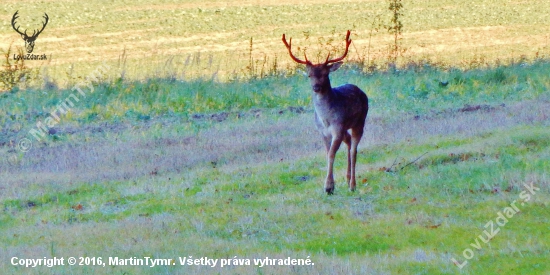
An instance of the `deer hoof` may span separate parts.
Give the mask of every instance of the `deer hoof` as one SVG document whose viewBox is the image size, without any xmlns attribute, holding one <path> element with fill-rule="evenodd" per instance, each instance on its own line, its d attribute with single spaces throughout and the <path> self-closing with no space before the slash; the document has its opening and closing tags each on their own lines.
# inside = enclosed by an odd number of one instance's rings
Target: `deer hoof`
<svg viewBox="0 0 550 275">
<path fill-rule="evenodd" d="M 325 190 L 328 195 L 333 195 L 334 191 L 334 187 L 330 187 L 332 188 L 326 188 Z"/>
</svg>

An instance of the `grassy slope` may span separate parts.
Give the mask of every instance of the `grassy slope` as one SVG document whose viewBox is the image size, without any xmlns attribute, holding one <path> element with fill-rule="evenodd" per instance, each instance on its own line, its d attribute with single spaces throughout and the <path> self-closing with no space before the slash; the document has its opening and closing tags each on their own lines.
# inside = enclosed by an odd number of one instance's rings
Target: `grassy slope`
<svg viewBox="0 0 550 275">
<path fill-rule="evenodd" d="M 532 183 L 541 188 L 501 230 L 497 236 L 479 250 L 463 271 L 468 274 L 543 274 L 550 270 L 547 261 L 550 249 L 548 225 L 550 153 L 548 62 L 541 62 L 477 71 L 443 71 L 427 68 L 419 72 L 407 71 L 396 74 L 380 73 L 366 77 L 349 69 L 334 74 L 334 83 L 346 78 L 364 88 L 372 99 L 372 109 L 359 160 L 359 185 L 357 193 L 349 193 L 343 185 L 344 158 L 342 152 L 338 155 L 336 196 L 326 196 L 321 189 L 325 167 L 320 141 L 311 123 L 311 113 L 279 115 L 277 110 L 260 110 L 258 117 L 239 119 L 232 115 L 222 124 L 193 114 L 232 110 L 243 112 L 252 107 L 281 107 L 302 105 L 308 101 L 304 78 L 297 76 L 221 84 L 207 80 L 185 83 L 163 80 L 99 85 L 95 93 L 76 107 L 73 114 L 63 118 L 56 135 L 10 164 L 3 158 L 1 164 L 0 267 L 10 273 L 88 273 L 216 273 L 387 274 L 454 274 L 460 272 L 449 259 L 463 260 L 462 253 L 485 230 L 483 226 L 513 201 L 519 201 L 523 183 Z M 26 270 L 10 266 L 9 257 L 96 256 L 177 258 L 191 255 L 195 257 L 311 257 L 315 267 L 219 268 L 70 267 Z M 2 141 L 6 142 L 15 137 L 17 128 L 23 133 L 69 93 L 66 91 L 44 91 L 44 97 L 31 97 L 37 91 L 28 90 L 4 95 Z M 388 168 L 399 168 L 427 152 L 421 159 L 396 172 L 384 172 Z M 468 112 L 465 103 L 482 108 Z M 1 153 L 9 153 L 9 143 L 5 143 Z M 181 102 L 199 94 L 200 100 Z M 227 106 L 221 103 L 225 98 L 234 99 Z M 439 81 L 449 81 L 449 85 L 441 87 Z"/>
</svg>

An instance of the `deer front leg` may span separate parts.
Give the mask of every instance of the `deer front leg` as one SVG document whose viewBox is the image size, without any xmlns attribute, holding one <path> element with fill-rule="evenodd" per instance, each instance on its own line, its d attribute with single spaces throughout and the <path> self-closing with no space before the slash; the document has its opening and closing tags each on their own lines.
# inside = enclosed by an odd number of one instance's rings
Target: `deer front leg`
<svg viewBox="0 0 550 275">
<path fill-rule="evenodd" d="M 333 194 L 334 190 L 334 186 L 333 167 L 335 155 L 339 148 L 343 139 L 343 135 L 340 133 L 336 134 L 338 135 L 333 135 L 331 143 L 330 148 L 327 154 L 327 160 L 328 164 L 327 171 L 327 175 L 325 183 L 325 190 L 329 195 Z"/>
</svg>

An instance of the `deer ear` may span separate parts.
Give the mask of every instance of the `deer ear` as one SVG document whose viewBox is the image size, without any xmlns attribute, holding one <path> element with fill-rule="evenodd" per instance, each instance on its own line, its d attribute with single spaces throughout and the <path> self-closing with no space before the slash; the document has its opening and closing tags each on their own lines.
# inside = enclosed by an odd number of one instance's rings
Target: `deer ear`
<svg viewBox="0 0 550 275">
<path fill-rule="evenodd" d="M 331 64 L 329 69 L 331 73 L 332 72 L 333 72 L 337 70 L 343 63 L 344 62 L 337 62 L 332 64 Z"/>
</svg>

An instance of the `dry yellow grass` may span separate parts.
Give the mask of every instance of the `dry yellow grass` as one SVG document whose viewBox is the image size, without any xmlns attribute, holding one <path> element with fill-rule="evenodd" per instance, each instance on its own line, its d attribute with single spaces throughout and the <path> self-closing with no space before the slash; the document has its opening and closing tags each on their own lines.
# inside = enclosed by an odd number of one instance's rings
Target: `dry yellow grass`
<svg viewBox="0 0 550 275">
<path fill-rule="evenodd" d="M 42 13 L 47 12 L 51 21 L 38 39 L 35 53 L 46 53 L 51 58 L 46 62 L 31 61 L 28 65 L 46 67 L 45 72 L 62 85 L 85 76 L 104 60 L 115 66 L 113 77 L 124 70 L 127 77 L 140 78 L 169 73 L 182 77 L 221 75 L 242 71 L 249 63 L 250 38 L 254 38 L 252 54 L 259 67 L 272 65 L 276 56 L 279 69 L 291 64 L 280 41 L 283 32 L 294 38 L 296 47 L 308 47 L 311 56 L 327 54 L 317 39 L 321 37 L 336 39 L 331 44 L 339 45 L 347 29 L 352 29 L 354 44 L 349 58 L 356 59 L 370 54 L 369 59 L 384 60 L 391 38 L 384 29 L 372 33 L 373 18 L 380 14 L 383 22 L 388 22 L 389 14 L 386 1 L 378 0 L 330 1 L 300 1 L 294 0 L 272 1 L 186 1 L 182 3 L 175 1 L 59 1 L 10 1 L 4 2 L 0 19 L 0 48 L 4 50 L 13 42 L 15 46 L 23 46 L 23 41 L 13 30 L 10 23 L 11 17 L 17 9 L 21 15 L 19 21 L 22 27 L 32 29 L 39 25 Z M 404 18 L 403 47 L 407 49 L 404 60 L 425 58 L 453 65 L 461 65 L 474 59 L 496 60 L 514 58 L 524 55 L 531 57 L 549 54 L 550 8 L 544 0 L 528 1 L 499 1 L 495 0 L 455 1 L 417 1 L 404 2 Z M 125 67 L 120 61 L 123 51 L 128 58 Z M 368 52 L 369 39 L 372 48 Z"/>
</svg>

